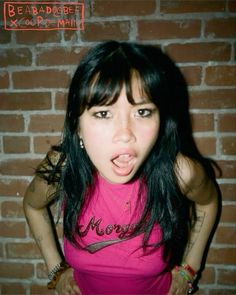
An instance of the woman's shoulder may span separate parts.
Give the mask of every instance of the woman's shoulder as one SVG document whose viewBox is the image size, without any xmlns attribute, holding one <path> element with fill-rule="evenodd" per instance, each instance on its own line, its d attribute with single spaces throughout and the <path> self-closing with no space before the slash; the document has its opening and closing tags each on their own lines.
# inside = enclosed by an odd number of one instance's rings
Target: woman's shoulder
<svg viewBox="0 0 236 295">
<path fill-rule="evenodd" d="M 40 163 L 37 168 L 37 170 L 44 169 L 49 170 L 53 168 L 54 167 L 59 166 L 57 165 L 63 166 L 65 165 L 66 159 L 63 153 L 57 150 L 52 149 L 48 151 L 45 157 Z"/>
<path fill-rule="evenodd" d="M 202 205 L 206 205 L 212 203 L 216 203 L 218 196 L 218 192 L 216 180 L 212 178 L 213 176 L 208 174 L 208 172 L 203 164 L 196 160 L 185 156 L 180 153 L 177 157 L 175 170 L 176 170 L 177 179 L 180 188 L 183 194 L 190 200 Z"/>
<path fill-rule="evenodd" d="M 36 169 L 36 175 L 48 181 L 48 183 L 58 183 L 61 176 L 61 173 L 66 163 L 66 158 L 64 154 L 60 151 L 53 149 L 51 149 L 46 155 L 45 157 L 40 163 Z"/>
<path fill-rule="evenodd" d="M 49 150 L 47 154 L 46 155 L 46 156 L 43 161 L 47 161 L 51 163 L 52 166 L 55 166 L 61 163 L 62 164 L 64 165 L 65 163 L 65 157 L 63 153 L 59 150 L 55 149 L 50 149 L 52 150 Z"/>
<path fill-rule="evenodd" d="M 206 174 L 205 170 L 202 164 L 196 160 L 188 157 L 180 153 L 177 155 L 175 169 L 177 177 L 178 182 L 181 190 L 184 194 L 188 194 L 188 192 L 201 186 L 208 178 Z"/>
<path fill-rule="evenodd" d="M 46 206 L 50 202 L 55 199 L 57 191 L 57 187 L 60 179 L 61 173 L 61 168 L 65 164 L 65 160 L 62 153 L 56 150 L 51 150 L 47 153 L 45 157 L 40 163 L 36 169 L 35 175 L 27 189 L 24 200 L 27 204 L 34 208 L 42 208 Z"/>
</svg>

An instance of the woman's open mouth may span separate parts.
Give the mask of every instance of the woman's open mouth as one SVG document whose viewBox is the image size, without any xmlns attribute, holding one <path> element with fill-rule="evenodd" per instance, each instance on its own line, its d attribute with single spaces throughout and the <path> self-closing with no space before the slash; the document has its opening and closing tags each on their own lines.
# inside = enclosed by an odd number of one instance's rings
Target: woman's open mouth
<svg viewBox="0 0 236 295">
<path fill-rule="evenodd" d="M 129 153 L 121 153 L 123 154 L 119 154 L 114 157 L 113 157 L 111 161 L 113 164 L 112 168 L 115 173 L 120 176 L 125 176 L 129 175 L 132 171 L 134 167 L 135 161 L 135 157 L 133 154 Z"/>
</svg>

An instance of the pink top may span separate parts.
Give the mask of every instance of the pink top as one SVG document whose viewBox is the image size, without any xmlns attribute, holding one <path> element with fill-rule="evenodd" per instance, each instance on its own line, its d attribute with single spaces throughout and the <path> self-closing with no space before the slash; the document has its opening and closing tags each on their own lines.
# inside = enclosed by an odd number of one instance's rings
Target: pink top
<svg viewBox="0 0 236 295">
<path fill-rule="evenodd" d="M 170 287 L 171 279 L 171 272 L 162 273 L 167 264 L 162 260 L 163 247 L 160 247 L 145 255 L 141 246 L 142 244 L 143 233 L 133 238 L 128 238 L 124 236 L 138 222 L 143 206 L 143 197 L 138 198 L 139 185 L 139 181 L 137 180 L 127 184 L 111 184 L 99 176 L 96 187 L 90 203 L 79 221 L 81 236 L 79 240 L 80 248 L 73 247 L 69 241 L 65 239 L 64 244 L 65 258 L 74 270 L 74 276 L 83 295 L 92 294 L 155 294 L 162 295 L 167 294 Z M 152 232 L 149 240 L 149 244 L 159 241 L 161 237 L 161 231 L 159 227 L 155 226 Z"/>
</svg>

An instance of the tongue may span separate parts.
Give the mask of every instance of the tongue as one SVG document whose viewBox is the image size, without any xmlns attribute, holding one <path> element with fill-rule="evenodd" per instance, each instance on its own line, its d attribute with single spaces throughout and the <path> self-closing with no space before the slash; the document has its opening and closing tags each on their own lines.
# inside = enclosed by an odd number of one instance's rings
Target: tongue
<svg viewBox="0 0 236 295">
<path fill-rule="evenodd" d="M 123 154 L 114 159 L 113 161 L 114 167 L 113 165 L 113 170 L 117 175 L 124 176 L 128 175 L 133 169 L 133 164 L 131 162 L 132 158 L 131 156 L 127 154 Z"/>
<path fill-rule="evenodd" d="M 125 155 L 121 155 L 114 159 L 113 162 L 117 167 L 124 168 L 128 166 L 129 164 L 130 159 L 131 161 L 131 156 L 127 155 L 129 154 L 123 154 Z"/>
</svg>

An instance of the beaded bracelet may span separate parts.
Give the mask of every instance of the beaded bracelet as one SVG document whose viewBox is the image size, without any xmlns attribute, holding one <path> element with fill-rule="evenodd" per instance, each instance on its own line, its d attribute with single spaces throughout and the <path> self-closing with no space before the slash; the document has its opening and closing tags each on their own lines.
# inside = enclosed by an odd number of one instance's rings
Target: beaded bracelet
<svg viewBox="0 0 236 295">
<path fill-rule="evenodd" d="M 180 275 L 185 279 L 187 283 L 189 288 L 188 290 L 188 294 L 192 294 L 195 289 L 193 285 L 193 283 L 197 276 L 197 274 L 193 268 L 187 264 L 182 262 L 180 266 L 176 266 L 175 268 Z"/>
<path fill-rule="evenodd" d="M 70 267 L 65 261 L 61 261 L 63 262 L 58 263 L 50 272 L 48 275 L 49 280 L 50 280 L 47 284 L 48 289 L 55 289 L 58 282 L 63 272 L 64 273 Z"/>
<path fill-rule="evenodd" d="M 189 265 L 185 263 L 181 263 L 181 266 L 186 270 L 193 276 L 191 277 L 195 277 L 196 275 L 196 271 Z"/>
</svg>

